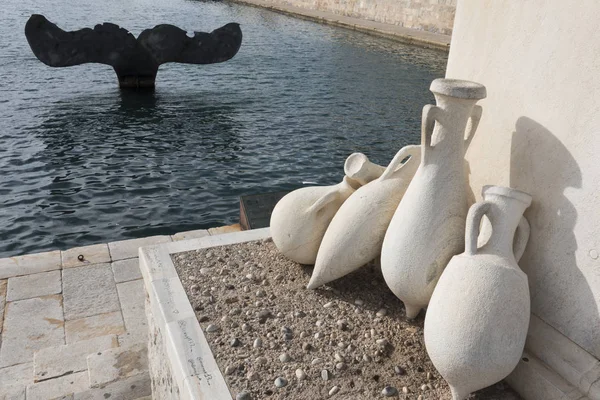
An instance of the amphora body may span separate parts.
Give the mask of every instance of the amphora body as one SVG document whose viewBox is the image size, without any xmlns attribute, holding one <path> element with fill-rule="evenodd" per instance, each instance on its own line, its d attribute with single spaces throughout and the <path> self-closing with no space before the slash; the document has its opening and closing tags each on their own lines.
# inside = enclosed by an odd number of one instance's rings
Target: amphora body
<svg viewBox="0 0 600 400">
<path fill-rule="evenodd" d="M 530 314 L 530 297 L 527 277 L 516 264 L 525 249 L 529 235 L 529 225 L 521 215 L 531 203 L 531 197 L 523 192 L 505 187 L 487 186 L 483 189 L 484 201 L 474 204 L 469 211 L 466 224 L 465 252 L 452 258 L 442 275 L 430 301 L 425 320 L 424 332 L 426 349 L 434 365 L 451 387 L 453 400 L 463 400 L 471 393 L 504 379 L 516 366 L 522 354 L 528 330 Z M 477 248 L 480 223 L 484 214 L 488 217 L 492 230 L 489 240 L 482 247 Z M 516 230 L 518 240 L 513 243 Z"/>
<path fill-rule="evenodd" d="M 393 159 L 380 177 L 361 187 L 346 200 L 332 220 L 326 231 L 319 249 L 315 265 L 308 288 L 313 289 L 343 276 L 355 270 L 375 258 L 380 254 L 385 233 L 395 211 L 419 165 L 421 155 L 420 145 L 403 147 Z M 411 156 L 405 163 L 401 163 L 407 156 Z M 347 167 L 346 174 L 351 173 Z"/>
<path fill-rule="evenodd" d="M 474 104 L 487 95 L 485 87 L 474 82 L 444 79 L 437 79 L 432 82 L 430 90 L 435 94 L 437 106 L 424 106 L 422 124 L 421 163 L 390 223 L 384 239 L 381 255 L 382 272 L 387 284 L 394 294 L 404 302 L 407 318 L 414 318 L 428 303 L 438 280 L 449 260 L 464 249 L 464 232 L 465 220 L 468 210 L 464 164 L 465 144 L 475 132 L 481 115 L 481 107 Z"/>
<path fill-rule="evenodd" d="M 302 188 L 291 192 L 284 196 L 276 205 L 273 210 L 270 221 L 270 233 L 277 248 L 287 257 L 301 264 L 314 264 L 316 259 L 318 250 L 326 230 L 335 214 L 346 199 L 360 187 L 362 182 L 366 183 L 380 176 L 384 168 L 369 161 L 367 157 L 359 153 L 353 153 L 346 161 L 346 166 L 351 165 L 352 169 L 351 177 L 345 176 L 342 182 L 336 185 L 328 186 L 317 186 Z"/>
</svg>

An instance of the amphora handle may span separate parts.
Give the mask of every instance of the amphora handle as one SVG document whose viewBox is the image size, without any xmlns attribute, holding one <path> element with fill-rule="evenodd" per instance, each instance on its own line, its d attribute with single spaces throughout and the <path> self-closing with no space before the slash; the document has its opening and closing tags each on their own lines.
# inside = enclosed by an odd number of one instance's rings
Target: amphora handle
<svg viewBox="0 0 600 400">
<path fill-rule="evenodd" d="M 513 245 L 513 249 L 516 261 L 519 262 L 523 255 L 527 245 L 529 239 L 530 233 L 530 225 L 525 217 L 523 216 L 520 221 L 518 226 L 516 230 L 514 243 Z"/>
<path fill-rule="evenodd" d="M 332 189 L 318 199 L 314 204 L 307 209 L 308 214 L 315 213 L 319 212 L 330 203 L 339 199 L 340 194 L 337 187 L 333 187 Z"/>
<path fill-rule="evenodd" d="M 483 201 L 473 204 L 469 209 L 466 220 L 465 241 L 465 254 L 470 255 L 475 255 L 477 251 L 477 241 L 479 234 L 481 220 L 485 214 L 489 211 L 491 203 L 489 202 Z"/>
<path fill-rule="evenodd" d="M 399 171 L 403 168 L 409 163 L 418 162 L 419 158 L 420 160 L 419 153 L 421 150 L 421 146 L 417 145 L 411 145 L 403 147 L 399 150 L 381 176 L 379 180 L 383 180 L 391 178 Z M 401 163 L 408 155 L 411 158 L 404 163 Z"/>
<path fill-rule="evenodd" d="M 466 149 L 469 145 L 477 129 L 482 115 L 483 109 L 480 105 L 475 105 L 469 119 L 468 133 L 466 135 L 464 143 Z"/>
<path fill-rule="evenodd" d="M 440 117 L 443 111 L 440 107 L 433 105 L 425 105 L 423 109 L 422 118 L 421 135 L 421 145 L 423 146 L 423 150 L 433 147 L 431 143 L 432 136 L 435 125 L 435 123 Z"/>
</svg>

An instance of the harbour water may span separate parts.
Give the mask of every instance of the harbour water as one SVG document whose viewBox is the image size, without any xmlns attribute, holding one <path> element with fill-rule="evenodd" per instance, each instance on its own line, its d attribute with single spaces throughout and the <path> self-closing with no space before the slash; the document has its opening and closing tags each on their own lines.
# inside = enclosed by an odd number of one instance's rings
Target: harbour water
<svg viewBox="0 0 600 400">
<path fill-rule="evenodd" d="M 410 46 L 356 32 L 297 19 L 256 8 L 223 2 L 136 0 L 105 2 L 86 0 L 5 0 L 2 5 L 3 22 L 0 26 L 0 144 L 0 257 L 204 228 L 238 222 L 240 195 L 285 190 L 301 186 L 304 181 L 327 185 L 342 179 L 344 157 L 355 151 L 364 152 L 374 161 L 385 165 L 402 145 L 419 142 L 421 108 L 434 100 L 427 88 L 433 79 L 444 75 L 447 54 Z M 67 68 L 48 68 L 33 56 L 22 31 L 30 14 L 39 12 L 65 30 L 74 30 L 110 20 L 137 35 L 144 29 L 166 22 L 190 31 L 210 31 L 228 22 L 240 22 L 244 38 L 239 54 L 227 63 L 208 65 L 167 64 L 160 68 L 154 93 L 121 92 L 111 67 L 92 64 Z"/>
</svg>

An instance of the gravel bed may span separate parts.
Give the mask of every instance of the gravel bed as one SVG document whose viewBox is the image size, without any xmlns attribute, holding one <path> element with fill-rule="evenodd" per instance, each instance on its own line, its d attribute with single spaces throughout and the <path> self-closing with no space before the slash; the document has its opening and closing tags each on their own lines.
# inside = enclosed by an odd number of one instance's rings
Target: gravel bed
<svg viewBox="0 0 600 400">
<path fill-rule="evenodd" d="M 451 399 L 449 388 L 428 358 L 423 341 L 423 314 L 413 321 L 406 320 L 403 304 L 387 289 L 378 265 L 371 263 L 352 274 L 318 290 L 310 291 L 305 288 L 313 267 L 301 265 L 282 257 L 271 240 L 259 241 L 192 251 L 172 255 L 174 264 L 234 399 L 239 400 L 277 399 L 298 400 L 332 399 L 359 400 L 385 398 L 416 399 Z M 516 400 L 521 398 L 502 382 L 469 397 L 481 400 Z"/>
</svg>

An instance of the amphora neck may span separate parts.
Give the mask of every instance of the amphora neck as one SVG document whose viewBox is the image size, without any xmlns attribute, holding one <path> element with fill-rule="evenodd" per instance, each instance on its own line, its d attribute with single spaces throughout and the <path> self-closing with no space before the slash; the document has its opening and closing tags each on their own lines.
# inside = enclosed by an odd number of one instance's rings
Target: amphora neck
<svg viewBox="0 0 600 400">
<path fill-rule="evenodd" d="M 436 104 L 442 111 L 444 118 L 436 123 L 431 140 L 436 152 L 446 154 L 460 154 L 461 159 L 465 151 L 464 145 L 465 133 L 467 124 L 477 100 L 463 99 L 448 96 L 436 93 L 434 93 Z"/>
<path fill-rule="evenodd" d="M 486 214 L 492 226 L 492 233 L 487 243 L 481 249 L 489 252 L 514 256 L 513 249 L 513 242 L 516 230 L 523 215 L 524 211 L 528 208 L 531 203 L 532 199 L 530 195 L 524 192 L 514 189 L 496 186 L 485 186 L 482 191 L 485 202 L 490 204 L 489 210 Z"/>
<path fill-rule="evenodd" d="M 438 115 L 431 139 L 431 145 L 434 146 L 434 151 L 442 157 L 449 156 L 462 162 L 464 154 L 464 147 L 465 131 L 469 120 L 472 116 L 474 106 L 480 100 L 486 97 L 486 90 L 485 86 L 471 81 L 443 78 L 432 81 L 430 88 L 436 99 L 436 109 L 438 109 Z M 442 145 L 435 147 L 438 143 Z"/>
</svg>

